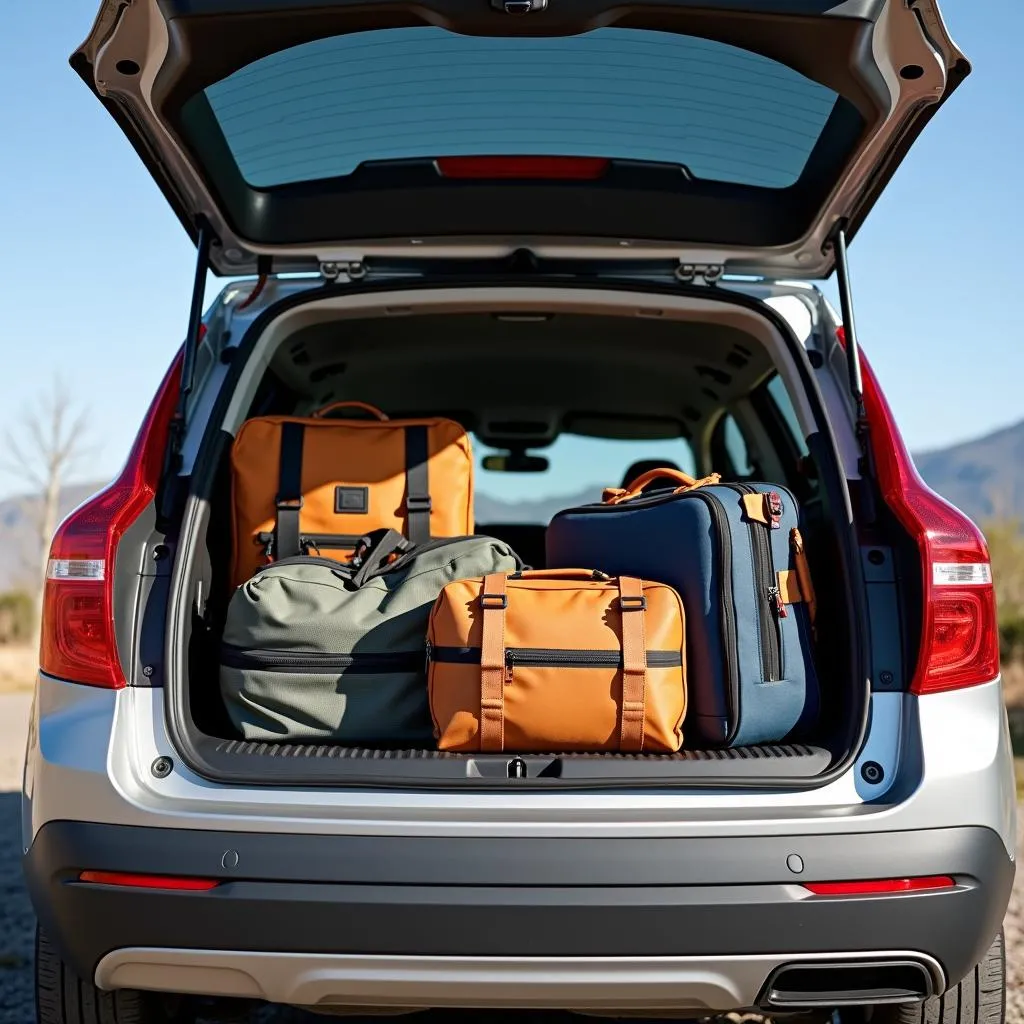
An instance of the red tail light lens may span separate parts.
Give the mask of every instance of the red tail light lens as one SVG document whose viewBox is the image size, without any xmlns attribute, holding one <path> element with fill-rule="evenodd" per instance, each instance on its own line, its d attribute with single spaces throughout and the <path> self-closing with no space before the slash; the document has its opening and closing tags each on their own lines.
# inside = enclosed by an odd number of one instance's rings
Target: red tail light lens
<svg viewBox="0 0 1024 1024">
<path fill-rule="evenodd" d="M 942 889 L 955 887 L 954 878 L 947 876 L 928 876 L 924 877 L 858 881 L 827 882 L 819 883 L 805 883 L 803 887 L 816 895 L 823 896 L 838 896 L 880 894 L 891 894 Z"/>
<path fill-rule="evenodd" d="M 918 474 L 869 362 L 862 354 L 864 396 L 879 487 L 885 503 L 916 542 L 921 555 L 923 604 L 921 642 L 911 690 L 918 694 L 940 692 L 992 681 L 999 674 L 999 639 L 990 558 L 984 535 L 969 518 L 931 490 Z M 841 327 L 838 340 L 845 345 Z"/>
<path fill-rule="evenodd" d="M 515 157 L 493 156 L 475 156 L 471 157 L 445 157 L 436 159 L 436 166 L 442 177 L 453 179 L 481 179 L 596 180 L 603 176 L 609 165 L 609 160 L 604 158 L 572 157 L 546 157 L 524 156 Z"/>
<path fill-rule="evenodd" d="M 160 889 L 182 891 L 209 891 L 221 884 L 217 880 L 172 876 L 147 875 L 117 872 L 95 871 L 87 870 L 80 873 L 79 878 L 80 882 L 135 888 Z"/>
<path fill-rule="evenodd" d="M 106 488 L 71 513 L 58 528 L 51 543 L 47 573 L 44 585 L 39 666 L 44 673 L 69 681 L 117 689 L 125 685 L 115 639 L 113 615 L 113 567 L 116 548 L 125 531 L 153 499 L 158 485 L 171 421 L 179 389 L 181 352 L 169 369 L 148 412 L 120 475 Z"/>
</svg>

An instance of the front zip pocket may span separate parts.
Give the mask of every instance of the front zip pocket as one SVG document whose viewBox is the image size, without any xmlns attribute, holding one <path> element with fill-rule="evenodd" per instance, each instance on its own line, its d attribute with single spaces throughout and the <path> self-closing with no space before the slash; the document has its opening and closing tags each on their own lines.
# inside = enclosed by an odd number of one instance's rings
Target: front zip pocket
<svg viewBox="0 0 1024 1024">
<path fill-rule="evenodd" d="M 362 539 L 362 535 L 300 533 L 300 549 L 306 553 L 310 550 L 320 551 L 321 549 L 332 550 L 354 550 L 358 543 Z M 275 536 L 273 532 L 267 531 L 256 534 L 256 541 L 262 548 L 265 556 L 272 559 L 274 555 Z"/>
<path fill-rule="evenodd" d="M 772 527 L 750 518 L 748 525 L 751 547 L 754 583 L 758 609 L 761 643 L 762 678 L 767 682 L 777 682 L 783 678 L 782 643 L 782 619 L 788 616 L 788 611 L 782 601 L 776 578 L 769 534 Z M 742 494 L 761 494 L 754 488 L 740 485 L 735 488 Z M 777 514 L 782 517 L 781 503 Z"/>
<path fill-rule="evenodd" d="M 405 672 L 423 672 L 423 651 L 378 653 L 362 652 L 346 654 L 241 648 L 226 643 L 221 646 L 221 665 L 231 668 L 298 674 L 309 673 L 324 673 L 383 674 Z"/>
</svg>

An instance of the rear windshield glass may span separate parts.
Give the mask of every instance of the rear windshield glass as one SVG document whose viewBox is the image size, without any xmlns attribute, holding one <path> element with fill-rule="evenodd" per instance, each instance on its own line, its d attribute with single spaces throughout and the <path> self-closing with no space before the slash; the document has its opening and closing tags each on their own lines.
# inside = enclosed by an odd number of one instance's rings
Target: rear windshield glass
<svg viewBox="0 0 1024 1024">
<path fill-rule="evenodd" d="M 206 89 L 204 93 L 244 180 L 258 188 L 348 175 L 366 161 L 477 155 L 583 156 L 677 164 L 697 178 L 778 189 L 793 185 L 800 177 L 834 107 L 838 95 L 787 67 L 760 55 L 710 40 L 651 30 L 606 28 L 575 36 L 552 38 L 498 38 L 461 36 L 433 26 L 361 32 L 326 38 L 287 49 L 255 62 Z"/>
</svg>

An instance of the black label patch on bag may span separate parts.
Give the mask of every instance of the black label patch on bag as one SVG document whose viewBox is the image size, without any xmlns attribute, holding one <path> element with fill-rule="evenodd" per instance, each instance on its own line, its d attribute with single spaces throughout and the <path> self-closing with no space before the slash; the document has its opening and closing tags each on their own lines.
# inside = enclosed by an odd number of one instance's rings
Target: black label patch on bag
<svg viewBox="0 0 1024 1024">
<path fill-rule="evenodd" d="M 337 486 L 335 493 L 335 513 L 349 513 L 366 514 L 369 510 L 369 487 L 355 487 Z"/>
</svg>

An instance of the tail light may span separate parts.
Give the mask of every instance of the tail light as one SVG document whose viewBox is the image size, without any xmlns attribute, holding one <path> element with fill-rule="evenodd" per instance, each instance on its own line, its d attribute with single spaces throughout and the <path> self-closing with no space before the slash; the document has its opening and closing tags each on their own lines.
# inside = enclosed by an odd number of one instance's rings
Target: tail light
<svg viewBox="0 0 1024 1024">
<path fill-rule="evenodd" d="M 878 484 L 884 501 L 918 546 L 921 558 L 923 606 L 921 643 L 911 689 L 916 694 L 936 693 L 991 681 L 999 674 L 999 638 L 990 557 L 984 535 L 969 518 L 932 491 L 919 476 L 870 365 L 861 353 L 864 394 Z M 846 343 L 841 327 L 838 340 Z"/>
<path fill-rule="evenodd" d="M 113 616 L 113 573 L 115 553 L 122 535 L 153 499 L 159 483 L 170 425 L 178 395 L 182 354 L 178 352 L 149 409 L 120 475 L 106 488 L 77 508 L 59 526 L 51 543 L 43 596 L 40 654 L 40 669 L 45 673 L 68 681 L 119 689 L 126 684 L 118 655 Z"/>
</svg>

